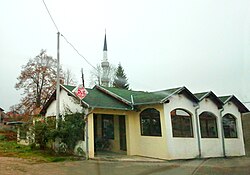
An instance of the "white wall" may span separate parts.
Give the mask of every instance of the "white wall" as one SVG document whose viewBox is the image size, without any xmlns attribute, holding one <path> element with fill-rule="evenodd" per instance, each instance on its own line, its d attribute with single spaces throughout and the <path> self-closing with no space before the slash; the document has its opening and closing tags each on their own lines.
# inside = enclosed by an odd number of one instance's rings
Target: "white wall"
<svg viewBox="0 0 250 175">
<path fill-rule="evenodd" d="M 82 108 L 79 103 L 79 101 L 75 100 L 75 98 L 68 96 L 67 92 L 63 89 L 61 89 L 60 94 L 60 114 L 65 114 L 67 111 L 68 113 L 67 108 L 73 113 L 78 112 L 82 112 Z M 50 116 L 55 116 L 56 114 L 56 100 L 54 100 L 50 105 L 47 110 L 45 116 L 45 117 Z"/>
<path fill-rule="evenodd" d="M 216 116 L 218 138 L 201 138 L 201 157 L 222 157 L 223 155 L 222 136 L 222 130 L 220 116 L 220 111 L 215 103 L 209 98 L 205 98 L 199 103 L 200 107 L 198 110 L 198 116 L 203 112 L 210 112 Z M 200 128 L 200 124 L 199 127 Z M 198 130 L 200 131 L 200 129 Z M 200 135 L 201 137 L 201 134 Z"/>
<path fill-rule="evenodd" d="M 241 117 L 241 113 L 239 112 L 237 107 L 231 102 L 229 102 L 224 105 L 224 111 L 222 112 L 222 116 L 223 116 L 228 113 L 234 115 L 232 116 L 236 117 L 237 135 L 239 137 L 235 138 L 225 138 L 225 146 L 226 156 L 240 156 L 245 155 L 245 150 L 243 137 L 242 122 Z"/>
<path fill-rule="evenodd" d="M 79 101 L 75 100 L 73 97 L 68 95 L 67 91 L 66 91 L 63 89 L 61 89 L 60 94 L 60 114 L 64 115 L 65 114 L 69 112 L 68 109 L 73 113 L 78 112 L 83 112 L 83 108 L 80 106 Z M 56 116 L 56 100 L 54 100 L 47 109 L 45 116 L 46 117 L 52 116 Z M 78 147 L 82 148 L 83 151 L 86 152 L 86 142 L 81 140 L 77 144 L 74 151 L 76 155 L 77 153 L 77 149 Z M 85 135 L 86 137 L 86 134 Z M 86 141 L 86 138 L 85 139 Z"/>
<path fill-rule="evenodd" d="M 173 95 L 169 100 L 171 101 L 168 103 L 164 104 L 164 111 L 166 124 L 167 134 L 167 148 L 169 152 L 169 159 L 185 159 L 194 158 L 199 156 L 198 144 L 197 133 L 196 125 L 195 110 L 194 103 L 183 95 Z M 193 137 L 189 138 L 173 137 L 172 128 L 171 116 L 170 112 L 175 109 L 177 109 L 178 108 L 184 109 L 187 111 L 192 114 L 193 135 Z"/>
</svg>

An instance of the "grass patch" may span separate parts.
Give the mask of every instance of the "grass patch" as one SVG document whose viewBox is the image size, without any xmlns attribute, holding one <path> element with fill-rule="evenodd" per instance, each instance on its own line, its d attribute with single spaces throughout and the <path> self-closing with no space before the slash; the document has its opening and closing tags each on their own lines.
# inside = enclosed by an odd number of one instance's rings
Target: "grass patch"
<svg viewBox="0 0 250 175">
<path fill-rule="evenodd" d="M 30 148 L 32 147 L 17 144 L 16 141 L 7 141 L 1 140 L 0 143 L 0 156 L 9 157 L 16 157 L 21 158 L 30 159 L 37 162 L 59 162 L 67 160 L 73 160 L 73 158 L 69 156 L 63 156 L 57 155 L 51 151 L 47 150 L 35 150 Z"/>
</svg>

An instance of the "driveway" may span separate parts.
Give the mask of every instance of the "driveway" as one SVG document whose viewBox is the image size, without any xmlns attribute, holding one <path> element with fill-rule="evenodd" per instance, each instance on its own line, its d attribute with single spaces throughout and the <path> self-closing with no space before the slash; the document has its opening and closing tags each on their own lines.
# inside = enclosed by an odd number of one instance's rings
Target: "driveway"
<svg viewBox="0 0 250 175">
<path fill-rule="evenodd" d="M 216 158 L 196 160 L 163 161 L 161 162 L 144 162 L 122 161 L 100 161 L 96 160 L 80 161 L 70 161 L 54 163 L 39 163 L 28 160 L 16 158 L 4 157 L 0 157 L 0 175 L 10 175 L 14 174 L 17 175 L 44 175 L 44 174 L 48 175 L 52 174 L 63 175 L 126 175 L 164 175 L 168 174 L 175 175 L 193 175 L 191 174 L 200 175 L 226 175 L 230 174 L 245 175 L 250 175 L 250 157 L 223 158 Z"/>
</svg>

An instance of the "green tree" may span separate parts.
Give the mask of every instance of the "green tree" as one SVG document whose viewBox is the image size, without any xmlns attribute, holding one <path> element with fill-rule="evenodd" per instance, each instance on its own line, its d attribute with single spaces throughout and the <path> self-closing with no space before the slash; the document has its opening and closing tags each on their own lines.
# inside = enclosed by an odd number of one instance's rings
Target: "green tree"
<svg viewBox="0 0 250 175">
<path fill-rule="evenodd" d="M 120 63 L 119 64 L 117 68 L 115 73 L 115 77 L 113 83 L 113 87 L 124 89 L 129 89 L 129 85 L 128 80 L 125 73 L 124 74 L 124 70 Z"/>
</svg>

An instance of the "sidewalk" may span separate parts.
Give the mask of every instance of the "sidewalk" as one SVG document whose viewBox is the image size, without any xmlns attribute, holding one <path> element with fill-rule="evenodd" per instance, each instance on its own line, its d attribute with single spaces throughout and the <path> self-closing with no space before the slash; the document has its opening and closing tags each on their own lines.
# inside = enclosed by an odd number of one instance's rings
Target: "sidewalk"
<svg viewBox="0 0 250 175">
<path fill-rule="evenodd" d="M 100 152 L 96 154 L 94 158 L 91 158 L 91 160 L 108 161 L 115 161 L 120 162 L 118 161 L 129 162 L 152 162 L 161 163 L 166 163 L 167 161 L 165 160 L 153 158 L 140 156 L 131 156 L 120 153 L 106 152 Z"/>
</svg>

